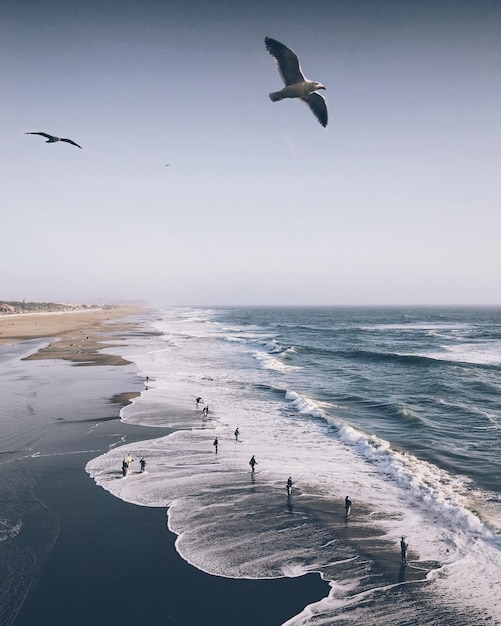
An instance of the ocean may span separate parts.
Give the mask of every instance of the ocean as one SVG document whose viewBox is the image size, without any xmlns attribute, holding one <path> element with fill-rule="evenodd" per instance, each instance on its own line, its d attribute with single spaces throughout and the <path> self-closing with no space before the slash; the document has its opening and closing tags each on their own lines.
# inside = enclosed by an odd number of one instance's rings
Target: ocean
<svg viewBox="0 0 501 626">
<path fill-rule="evenodd" d="M 286 622 L 287 626 L 360 623 L 378 626 L 413 624 L 453 625 L 501 624 L 501 457 L 499 453 L 501 418 L 501 308 L 217 307 L 213 308 L 170 308 L 157 312 L 143 323 L 158 334 L 138 337 L 124 350 L 145 383 L 143 393 L 121 411 L 122 420 L 131 424 L 170 427 L 176 430 L 167 436 L 116 447 L 88 462 L 86 469 L 99 485 L 124 501 L 151 507 L 168 507 L 168 526 L 177 536 L 176 549 L 187 562 L 209 574 L 230 578 L 297 577 L 314 572 L 330 583 L 330 594 Z M 134 459 L 129 476 L 121 478 L 121 461 L 129 452 Z M 408 566 L 401 566 L 399 541 L 404 536 L 408 546 Z M 347 495 L 353 503 L 350 518 L 345 517 L 344 500 Z M 286 495 L 287 477 L 293 480 L 292 495 Z M 248 463 L 253 454 L 258 464 L 254 473 Z M 139 458 L 146 460 L 146 471 L 139 474 Z"/>
<path fill-rule="evenodd" d="M 139 329 L 127 338 L 127 345 L 103 349 L 133 361 L 129 366 L 80 367 L 59 361 L 23 361 L 49 340 L 32 340 L 0 347 L 0 392 L 3 406 L 0 427 L 0 623 L 10 624 L 46 568 L 61 531 L 59 516 L 34 493 L 34 477 L 42 465 L 57 491 L 60 473 L 79 468 L 84 480 L 94 481 L 116 498 L 141 506 L 165 508 L 167 525 L 176 535 L 176 549 L 185 561 L 203 572 L 226 579 L 321 578 L 328 583 L 325 597 L 297 612 L 283 626 L 310 626 L 335 624 L 469 626 L 501 624 L 501 501 L 499 448 L 501 412 L 501 308 L 224 307 L 182 308 L 177 306 L 138 317 Z M 135 390 L 142 392 L 119 412 L 126 428 L 117 428 L 118 405 L 110 403 L 110 395 Z M 134 459 L 128 476 L 121 477 L 122 460 L 129 452 Z M 400 537 L 408 543 L 408 565 L 400 565 Z M 263 605 L 261 625 L 276 626 Z M 352 499 L 351 516 L 345 518 L 344 497 Z M 288 497 L 285 482 L 292 477 L 292 493 Z M 253 473 L 248 463 L 253 455 L 258 463 Z M 139 459 L 146 460 L 145 472 L 139 472 Z M 57 497 L 72 501 L 62 490 Z M 197 589 L 185 592 L 196 599 Z"/>
</svg>

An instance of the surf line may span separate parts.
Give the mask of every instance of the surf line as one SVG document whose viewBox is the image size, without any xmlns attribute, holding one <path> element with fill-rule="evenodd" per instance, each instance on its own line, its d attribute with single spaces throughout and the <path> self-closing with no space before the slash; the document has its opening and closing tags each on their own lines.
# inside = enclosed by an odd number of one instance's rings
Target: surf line
<svg viewBox="0 0 501 626">
<path fill-rule="evenodd" d="M 413 565 L 410 565 L 408 561 L 407 563 L 407 567 L 414 569 L 428 572 L 433 571 L 433 568 L 425 568 Z"/>
</svg>

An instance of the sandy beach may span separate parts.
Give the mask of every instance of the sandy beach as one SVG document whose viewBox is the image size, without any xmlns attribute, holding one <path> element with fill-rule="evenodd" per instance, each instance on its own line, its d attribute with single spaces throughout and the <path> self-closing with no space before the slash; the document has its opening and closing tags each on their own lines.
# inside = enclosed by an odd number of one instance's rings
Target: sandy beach
<svg viewBox="0 0 501 626">
<path fill-rule="evenodd" d="M 13 450 L 1 456 L 6 476 L 15 476 L 20 484 L 0 484 L 0 493 L 13 493 L 19 500 L 15 515 L 22 515 L 19 534 L 10 542 L 0 541 L 0 562 L 10 567 L 1 577 L 11 592 L 0 598 L 0 623 L 28 626 L 42 621 L 56 625 L 97 623 L 116 624 L 131 620 L 145 624 L 166 622 L 181 625 L 204 623 L 227 625 L 280 624 L 328 593 L 328 586 L 318 575 L 274 580 L 234 580 L 207 575 L 182 560 L 174 546 L 175 536 L 166 527 L 166 509 L 136 506 L 117 499 L 95 484 L 84 469 L 87 462 L 112 447 L 168 434 L 168 429 L 139 427 L 120 422 L 119 409 L 145 387 L 133 364 L 119 357 L 98 352 L 101 348 L 126 346 L 128 334 L 139 332 L 135 323 L 125 319 L 142 312 L 125 306 L 111 309 L 71 313 L 12 316 L 0 319 L 1 343 L 7 348 L 22 340 L 49 339 L 49 345 L 19 358 L 11 380 L 5 380 L 5 385 L 18 385 L 20 393 L 29 396 L 30 414 L 41 419 L 29 427 L 31 435 L 11 437 Z M 5 395 L 4 414 L 18 410 Z M 65 393 L 54 393 L 63 386 Z M 77 367 L 84 364 L 101 367 Z M 36 379 L 43 375 L 43 384 Z"/>
<path fill-rule="evenodd" d="M 132 329 L 133 324 L 123 320 L 146 311 L 146 309 L 128 305 L 117 305 L 99 308 L 49 313 L 4 314 L 0 316 L 0 345 L 36 338 L 51 338 L 50 344 L 29 356 L 28 359 L 62 359 L 78 363 L 118 365 L 125 361 L 120 357 L 99 352 L 102 348 L 121 346 L 123 341 L 123 334 Z"/>
</svg>

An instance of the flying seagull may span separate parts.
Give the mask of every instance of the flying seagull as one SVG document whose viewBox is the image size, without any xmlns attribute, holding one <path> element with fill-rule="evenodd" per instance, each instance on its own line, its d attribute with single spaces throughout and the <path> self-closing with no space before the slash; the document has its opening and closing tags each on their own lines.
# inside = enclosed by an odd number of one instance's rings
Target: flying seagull
<svg viewBox="0 0 501 626">
<path fill-rule="evenodd" d="M 320 89 L 326 90 L 326 87 L 319 82 L 307 80 L 304 76 L 301 69 L 298 57 L 294 52 L 283 44 L 266 36 L 265 41 L 266 49 L 275 59 L 280 74 L 285 85 L 284 88 L 277 92 L 273 92 L 268 95 L 273 102 L 287 98 L 299 98 L 306 103 L 322 126 L 326 128 L 328 121 L 328 114 L 325 98 L 316 91 Z"/>
<path fill-rule="evenodd" d="M 61 138 L 42 132 L 28 132 L 24 134 L 40 135 L 47 138 L 46 144 L 47 143 L 51 143 L 60 142 L 58 141 L 66 142 L 75 146 L 81 149 L 82 149 L 82 147 L 70 139 L 65 138 Z"/>
</svg>

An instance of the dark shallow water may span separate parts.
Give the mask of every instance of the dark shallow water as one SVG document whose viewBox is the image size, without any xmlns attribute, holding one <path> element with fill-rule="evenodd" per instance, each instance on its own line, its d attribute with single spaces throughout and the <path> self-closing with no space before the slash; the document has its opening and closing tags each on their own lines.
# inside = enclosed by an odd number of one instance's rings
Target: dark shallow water
<svg viewBox="0 0 501 626">
<path fill-rule="evenodd" d="M 210 623 L 235 624 L 235 612 L 246 606 L 238 621 L 243 625 L 259 623 L 265 605 L 272 623 L 280 623 L 328 592 L 328 585 L 314 575 L 295 580 L 247 581 L 220 579 L 199 571 L 181 559 L 174 547 L 175 536 L 167 528 L 166 508 L 141 507 L 118 500 L 97 486 L 83 468 L 90 459 L 117 445 L 165 434 L 169 429 L 154 429 L 124 424 L 119 421 L 120 405 L 110 401 L 116 394 L 143 390 L 143 385 L 134 366 L 110 367 L 105 366 L 79 367 L 56 361 L 21 361 L 40 341 L 9 347 L 3 350 L 1 386 L 3 406 L 0 428 L 2 447 L 0 457 L 0 624 L 22 626 L 44 623 L 58 625 L 119 624 L 131 621 L 144 624 L 162 623 L 183 624 Z"/>
</svg>

